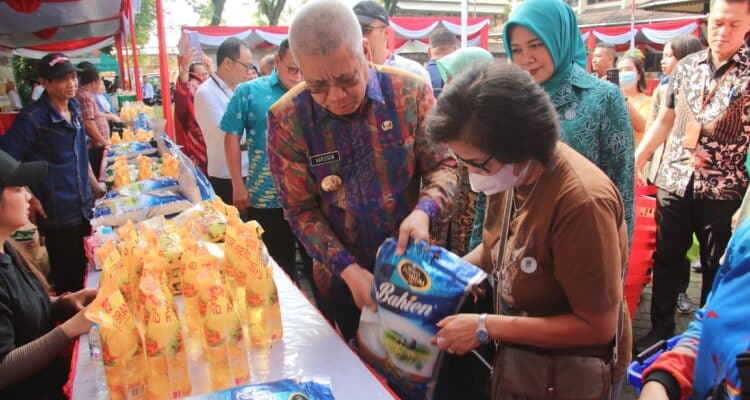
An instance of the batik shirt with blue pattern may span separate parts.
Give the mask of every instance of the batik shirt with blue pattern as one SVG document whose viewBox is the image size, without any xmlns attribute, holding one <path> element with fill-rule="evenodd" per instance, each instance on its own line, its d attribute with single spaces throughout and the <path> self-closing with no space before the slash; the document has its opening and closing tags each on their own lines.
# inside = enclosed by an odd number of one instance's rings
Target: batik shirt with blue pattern
<svg viewBox="0 0 750 400">
<path fill-rule="evenodd" d="M 295 233 L 315 261 L 336 277 L 348 266 L 355 263 L 370 270 L 374 267 L 377 250 L 384 240 L 398 234 L 401 222 L 414 210 L 425 211 L 434 226 L 449 208 L 457 185 L 456 159 L 446 147 L 431 141 L 425 131 L 427 116 L 435 101 L 430 84 L 400 70 L 385 66 L 370 67 L 365 101 L 356 113 L 347 117 L 336 117 L 315 102 L 309 90 L 299 85 L 292 89 L 272 107 L 269 114 L 268 153 L 270 166 L 286 217 Z M 338 185 L 325 189 L 323 181 L 335 177 L 340 180 Z"/>
<path fill-rule="evenodd" d="M 245 135 L 248 148 L 249 169 L 245 183 L 249 193 L 250 207 L 270 209 L 281 207 L 279 201 L 270 172 L 266 150 L 267 134 L 267 114 L 272 105 L 283 96 L 286 90 L 278 78 L 277 72 L 275 69 L 270 75 L 258 78 L 238 86 L 220 123 L 220 128 L 228 134 Z"/>
</svg>

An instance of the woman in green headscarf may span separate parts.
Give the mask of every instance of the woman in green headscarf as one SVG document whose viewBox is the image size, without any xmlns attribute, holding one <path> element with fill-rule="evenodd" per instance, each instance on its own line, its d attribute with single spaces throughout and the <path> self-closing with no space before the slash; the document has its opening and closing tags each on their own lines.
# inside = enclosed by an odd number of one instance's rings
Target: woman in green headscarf
<svg viewBox="0 0 750 400">
<path fill-rule="evenodd" d="M 601 169 L 618 188 L 624 204 L 629 233 L 632 234 L 633 220 L 634 146 L 633 130 L 624 98 L 618 87 L 589 75 L 585 69 L 587 62 L 586 50 L 579 31 L 574 11 L 561 0 L 527 0 L 517 5 L 503 28 L 503 40 L 506 51 L 514 63 L 527 70 L 548 94 L 557 111 L 562 129 L 561 140 L 586 157 Z"/>
</svg>

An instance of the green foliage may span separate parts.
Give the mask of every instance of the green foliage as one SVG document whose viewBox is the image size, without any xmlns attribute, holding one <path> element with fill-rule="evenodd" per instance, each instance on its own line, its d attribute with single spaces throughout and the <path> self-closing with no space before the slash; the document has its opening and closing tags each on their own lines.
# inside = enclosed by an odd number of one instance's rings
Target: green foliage
<svg viewBox="0 0 750 400">
<path fill-rule="evenodd" d="M 31 101 L 31 92 L 32 80 L 37 77 L 38 66 L 39 60 L 17 56 L 12 56 L 11 63 L 14 77 L 18 90 L 18 92 L 24 106 L 28 105 Z"/>
<path fill-rule="evenodd" d="M 383 0 L 383 5 L 386 10 L 387 11 L 389 16 L 395 16 L 397 11 L 397 6 L 398 0 Z"/>
<path fill-rule="evenodd" d="M 258 0 L 258 11 L 261 17 L 264 17 L 266 25 L 273 26 L 278 25 L 280 17 L 283 11 L 286 4 L 286 0 Z"/>
<path fill-rule="evenodd" d="M 191 6 L 196 14 L 199 16 L 198 25 L 210 25 L 215 26 L 220 24 L 226 0 L 186 0 L 187 4 Z"/>
<path fill-rule="evenodd" d="M 142 0 L 140 10 L 136 10 L 135 21 L 134 19 L 135 28 L 136 42 L 139 48 L 141 48 L 146 45 L 154 34 L 156 28 L 155 9 L 155 0 Z"/>
</svg>

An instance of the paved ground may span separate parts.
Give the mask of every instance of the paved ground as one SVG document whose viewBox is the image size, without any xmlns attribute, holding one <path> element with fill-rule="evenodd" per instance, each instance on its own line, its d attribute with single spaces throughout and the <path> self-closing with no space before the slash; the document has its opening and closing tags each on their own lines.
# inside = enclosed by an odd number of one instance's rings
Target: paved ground
<svg viewBox="0 0 750 400">
<path fill-rule="evenodd" d="M 634 339 L 637 340 L 647 334 L 650 329 L 650 315 L 651 289 L 650 283 L 644 290 L 633 322 L 633 329 Z M 688 294 L 695 304 L 699 303 L 700 297 L 701 275 L 691 271 L 691 281 L 688 290 Z M 677 325 L 677 332 L 684 331 L 692 318 L 693 314 L 687 315 L 676 313 Z M 620 397 L 621 400 L 632 400 L 637 398 L 636 392 L 632 386 L 625 384 Z"/>
</svg>

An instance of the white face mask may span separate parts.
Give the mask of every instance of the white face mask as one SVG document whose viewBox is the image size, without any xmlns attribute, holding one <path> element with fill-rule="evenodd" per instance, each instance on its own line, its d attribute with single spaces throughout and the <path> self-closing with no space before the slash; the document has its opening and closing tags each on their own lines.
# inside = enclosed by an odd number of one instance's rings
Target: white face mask
<svg viewBox="0 0 750 400">
<path fill-rule="evenodd" d="M 525 177 L 529 167 L 530 162 L 527 162 L 526 167 L 516 176 L 513 172 L 515 164 L 508 164 L 502 167 L 498 172 L 493 175 L 489 176 L 473 173 L 469 173 L 470 186 L 473 192 L 482 192 L 489 196 L 503 192 L 516 185 L 518 181 L 519 181 Z"/>
<path fill-rule="evenodd" d="M 619 82 L 621 87 L 627 89 L 633 88 L 637 85 L 638 77 L 636 71 L 624 71 L 619 73 Z"/>
</svg>

